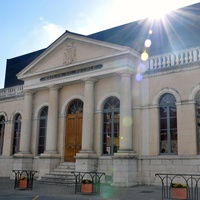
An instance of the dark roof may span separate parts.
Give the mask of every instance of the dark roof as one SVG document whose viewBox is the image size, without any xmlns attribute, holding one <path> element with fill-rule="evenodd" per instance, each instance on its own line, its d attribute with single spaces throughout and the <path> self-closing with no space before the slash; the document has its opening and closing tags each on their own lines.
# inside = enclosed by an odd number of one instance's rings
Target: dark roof
<svg viewBox="0 0 200 200">
<path fill-rule="evenodd" d="M 144 43 L 146 39 L 151 39 L 152 43 L 151 47 L 148 49 L 150 56 L 153 56 L 161 54 L 180 50 L 200 45 L 200 3 L 178 9 L 169 13 L 162 19 L 148 19 L 140 20 L 130 23 L 89 35 L 87 37 L 91 38 L 112 43 L 125 46 L 132 48 L 140 53 L 144 51 Z M 150 28 L 154 32 L 150 35 L 149 33 Z"/>
<path fill-rule="evenodd" d="M 17 57 L 11 59 L 7 59 L 6 72 L 5 80 L 4 84 L 4 88 L 11 87 L 18 85 L 22 85 L 25 83 L 21 80 L 17 79 L 16 73 L 17 74 L 22 70 L 36 58 L 43 52 L 44 52 L 45 49 L 41 49 L 43 50 L 40 50 L 27 54 Z"/>
<path fill-rule="evenodd" d="M 200 2 L 174 11 L 167 15 L 164 20 L 158 20 L 146 19 L 140 20 L 119 26 L 106 30 L 83 37 L 85 37 L 129 47 L 141 53 L 144 51 L 144 40 L 149 39 L 153 42 L 150 48 L 146 49 L 151 57 L 153 56 L 185 49 L 200 46 Z M 4 88 L 23 84 L 23 81 L 17 79 L 16 74 L 18 73 L 34 60 L 38 56 L 46 49 L 43 49 L 38 51 L 7 60 L 6 73 Z M 150 35 L 149 33 L 150 28 L 154 32 Z M 64 34 L 70 32 L 67 30 Z"/>
</svg>

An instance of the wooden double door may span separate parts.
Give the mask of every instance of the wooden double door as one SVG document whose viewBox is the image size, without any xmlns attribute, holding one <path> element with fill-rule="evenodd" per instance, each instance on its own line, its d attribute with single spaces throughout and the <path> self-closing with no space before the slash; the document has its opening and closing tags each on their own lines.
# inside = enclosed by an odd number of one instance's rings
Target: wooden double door
<svg viewBox="0 0 200 200">
<path fill-rule="evenodd" d="M 65 146 L 65 156 L 64 158 L 65 162 L 75 162 L 75 160 L 74 156 L 81 150 L 82 136 L 82 113 L 78 113 L 76 114 L 68 114 L 67 118 L 66 119 L 66 129 Z"/>
</svg>

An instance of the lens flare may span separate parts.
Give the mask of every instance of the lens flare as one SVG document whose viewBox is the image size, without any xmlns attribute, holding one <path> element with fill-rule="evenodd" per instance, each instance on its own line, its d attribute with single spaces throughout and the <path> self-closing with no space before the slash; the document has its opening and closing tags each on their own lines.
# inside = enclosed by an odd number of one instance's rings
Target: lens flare
<svg viewBox="0 0 200 200">
<path fill-rule="evenodd" d="M 148 54 L 145 50 L 141 55 L 141 60 L 144 61 L 148 60 L 149 55 Z"/>
<path fill-rule="evenodd" d="M 124 117 L 123 122 L 123 126 L 126 127 L 130 127 L 132 124 L 132 118 L 128 116 L 126 117 Z"/>
<path fill-rule="evenodd" d="M 146 39 L 144 45 L 146 46 L 144 47 L 148 47 L 147 48 L 151 46 L 151 40 L 150 39 Z"/>
<path fill-rule="evenodd" d="M 138 73 L 136 75 L 136 79 L 137 81 L 141 81 L 143 77 L 142 74 Z"/>
<path fill-rule="evenodd" d="M 137 72 L 142 74 L 143 73 L 146 71 L 146 66 L 142 63 L 140 63 L 137 68 Z"/>
<path fill-rule="evenodd" d="M 150 34 L 154 33 L 153 32 L 150 28 L 149 33 Z"/>
</svg>

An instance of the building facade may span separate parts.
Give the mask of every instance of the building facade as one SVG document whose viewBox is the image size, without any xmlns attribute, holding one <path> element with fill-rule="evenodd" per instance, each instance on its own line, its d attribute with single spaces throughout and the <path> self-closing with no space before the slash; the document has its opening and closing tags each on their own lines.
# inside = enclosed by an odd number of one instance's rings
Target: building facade
<svg viewBox="0 0 200 200">
<path fill-rule="evenodd" d="M 170 173 L 200 173 L 200 130 L 199 126 L 200 118 L 199 110 L 200 106 L 200 36 L 198 31 L 199 27 L 194 30 L 193 37 L 187 35 L 185 27 L 181 27 L 184 34 L 180 35 L 184 46 L 176 41 L 175 35 L 171 34 L 162 37 L 158 33 L 158 24 L 146 26 L 146 21 L 140 25 L 136 22 L 87 36 L 79 35 L 67 31 L 53 43 L 45 49 L 8 60 L 6 75 L 5 86 L 0 92 L 0 176 L 11 177 L 13 169 L 23 169 L 38 170 L 36 176 L 39 178 L 53 170 L 61 162 L 75 162 L 76 171 L 98 171 L 107 173 L 103 181 L 109 182 L 113 185 L 126 186 L 131 186 L 139 184 L 158 184 L 159 180 L 155 177 L 155 173 L 163 172 Z M 143 51 L 145 38 L 150 38 L 153 46 L 148 49 L 150 57 L 146 62 L 141 60 L 141 48 Z M 128 27 L 133 29 L 135 35 L 125 38 L 123 30 Z M 176 23 L 176 31 L 181 29 Z M 152 37 L 148 30 L 153 29 Z M 199 8 L 200 4 L 196 4 L 194 8 Z M 102 39 L 102 34 L 106 34 L 106 38 Z M 138 25 L 141 32 L 137 33 Z M 183 39 L 189 36 L 187 42 Z M 118 34 L 113 36 L 113 31 Z M 172 47 L 170 41 L 174 42 Z M 108 38 L 112 34 L 112 39 Z"/>
</svg>

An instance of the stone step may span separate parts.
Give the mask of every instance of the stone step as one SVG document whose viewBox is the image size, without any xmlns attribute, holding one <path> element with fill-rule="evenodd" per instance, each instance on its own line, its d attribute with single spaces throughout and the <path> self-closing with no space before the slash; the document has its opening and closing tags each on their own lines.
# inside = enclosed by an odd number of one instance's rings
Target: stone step
<svg viewBox="0 0 200 200">
<path fill-rule="evenodd" d="M 76 179 L 67 177 L 61 176 L 63 177 L 53 176 L 46 176 L 42 178 L 44 179 L 42 180 L 47 180 L 51 181 L 49 180 L 58 181 L 72 182 L 75 182 L 75 180 Z"/>
<path fill-rule="evenodd" d="M 40 179 L 42 180 L 37 180 L 38 183 L 46 184 L 50 184 L 61 185 L 74 186 L 75 184 L 75 180 L 73 183 L 72 181 L 70 182 L 71 181 L 58 180 L 53 179 L 55 180 L 44 179 Z"/>
<path fill-rule="evenodd" d="M 75 170 L 72 169 L 60 168 L 56 168 L 52 171 L 55 172 L 63 172 L 70 173 Z"/>
<path fill-rule="evenodd" d="M 73 162 L 63 162 L 58 165 L 63 165 L 68 167 L 69 166 L 74 166 L 75 168 L 75 163 Z"/>
<path fill-rule="evenodd" d="M 40 183 L 51 184 L 55 184 L 70 185 L 74 185 L 75 183 L 75 178 L 73 174 L 70 173 L 73 171 L 75 171 L 75 163 L 60 163 L 55 169 L 48 174 L 46 174 L 36 181 Z"/>
<path fill-rule="evenodd" d="M 53 171 L 48 174 L 57 175 L 68 175 L 68 176 L 72 175 L 75 176 L 70 172 L 72 171 L 69 172 L 57 171 Z"/>
<path fill-rule="evenodd" d="M 75 169 L 75 166 L 70 165 L 72 166 L 60 165 L 58 165 L 57 168 L 60 169 L 71 169 L 69 170 L 73 169 L 71 170 Z"/>
<path fill-rule="evenodd" d="M 70 175 L 60 174 L 46 174 L 46 175 L 42 177 L 47 178 L 51 178 L 62 179 L 69 180 L 67 179 L 71 180 L 75 180 L 75 179 L 74 175 Z"/>
</svg>

